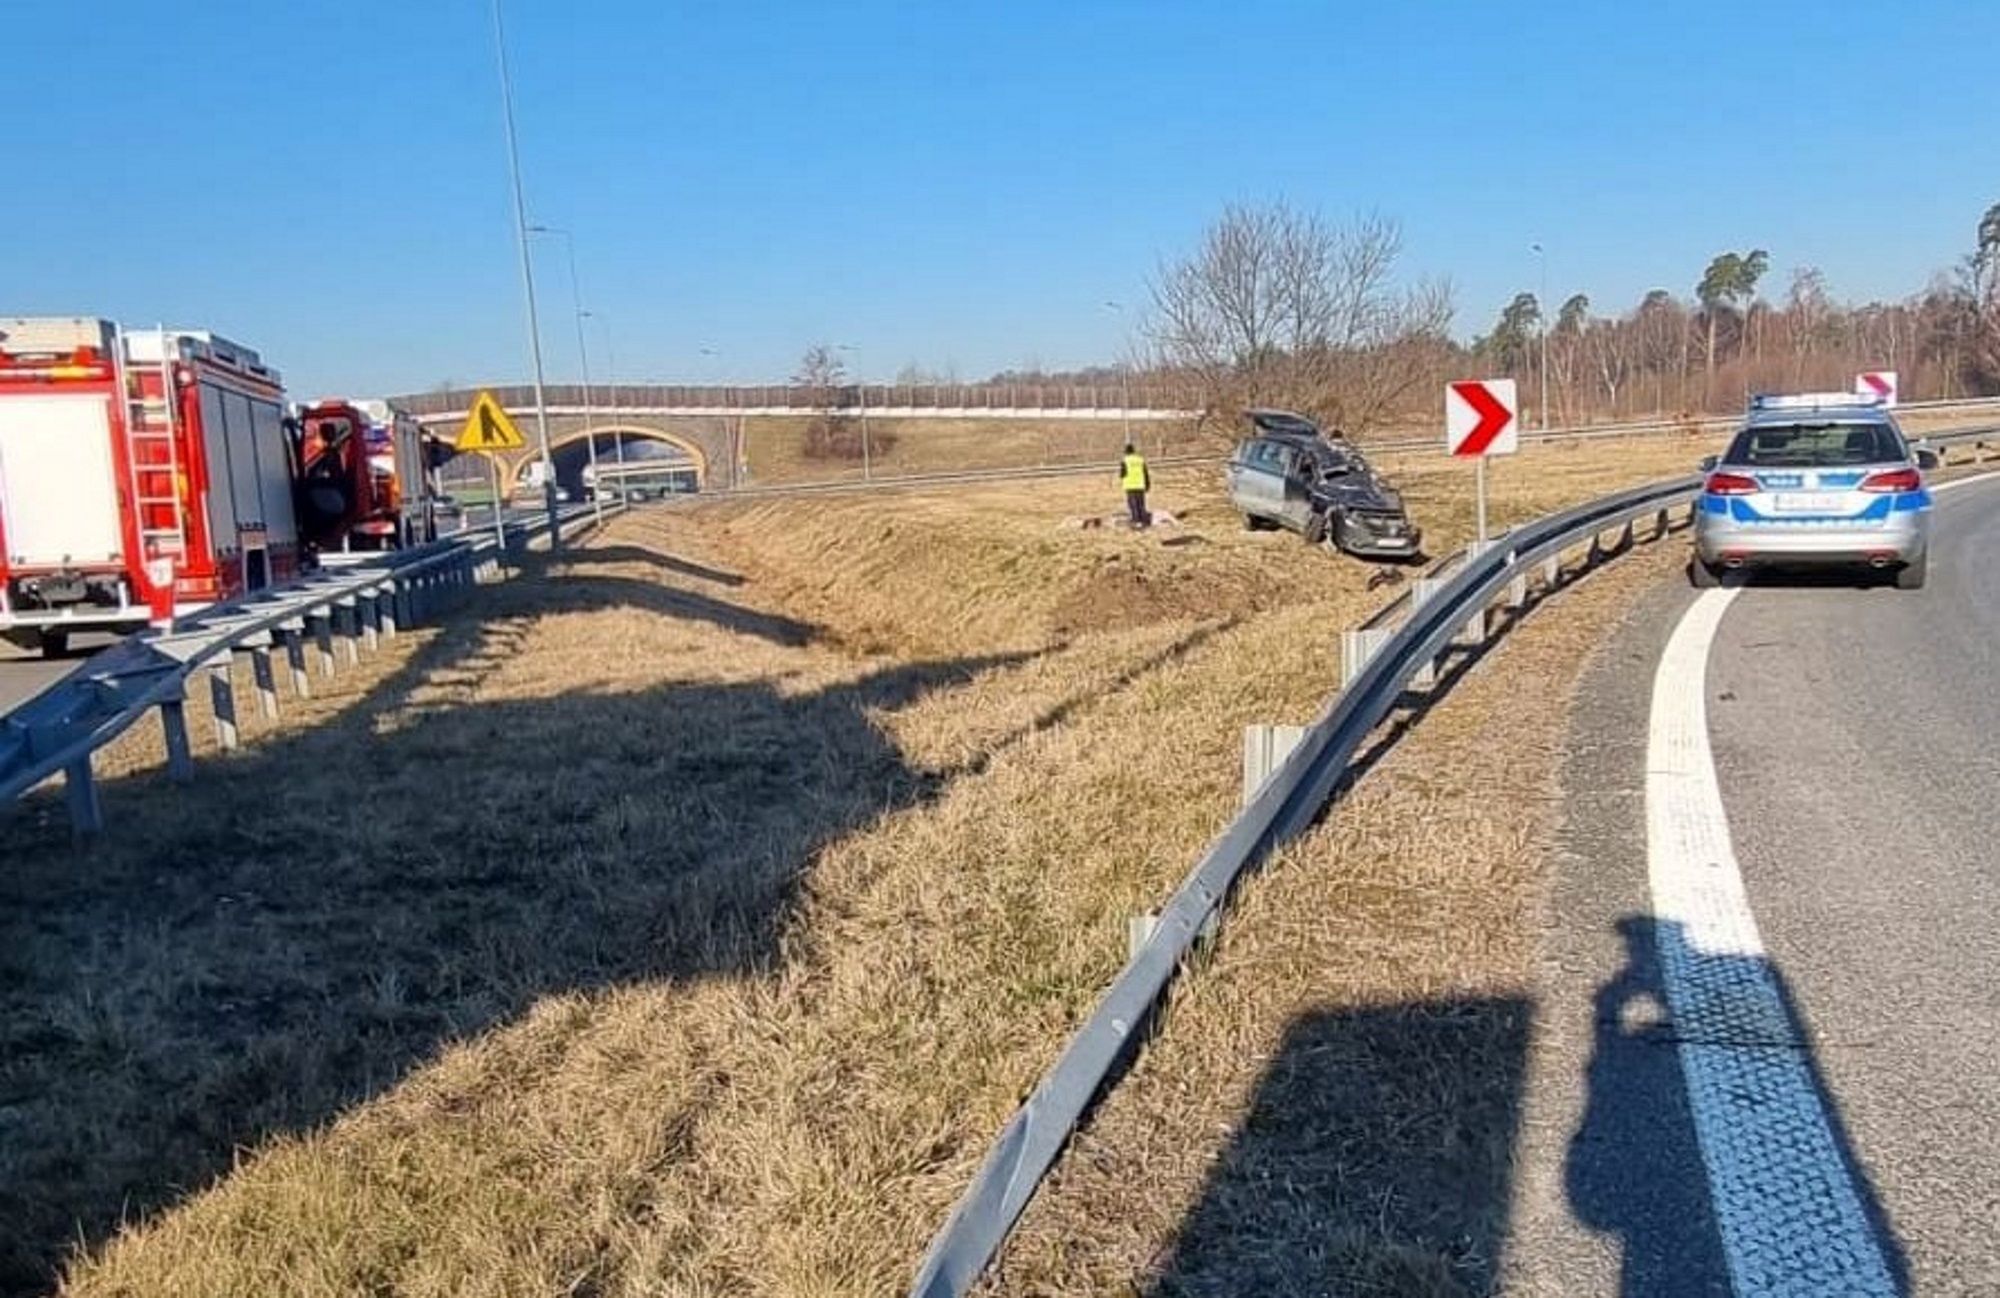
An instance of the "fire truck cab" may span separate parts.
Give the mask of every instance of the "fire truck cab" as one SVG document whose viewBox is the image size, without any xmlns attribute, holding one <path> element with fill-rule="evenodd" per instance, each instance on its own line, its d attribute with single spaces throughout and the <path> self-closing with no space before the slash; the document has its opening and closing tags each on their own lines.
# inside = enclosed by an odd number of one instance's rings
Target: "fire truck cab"
<svg viewBox="0 0 2000 1298">
<path fill-rule="evenodd" d="M 91 318 L 0 318 L 0 638 L 60 654 L 73 632 L 127 629 L 292 578 L 300 561 L 282 383 L 255 352 L 206 331 L 158 329 L 123 333 L 109 321 Z"/>
<path fill-rule="evenodd" d="M 435 539 L 422 428 L 411 414 L 384 401 L 328 399 L 300 409 L 296 422 L 298 505 L 304 541 L 316 551 L 381 550 Z"/>
</svg>

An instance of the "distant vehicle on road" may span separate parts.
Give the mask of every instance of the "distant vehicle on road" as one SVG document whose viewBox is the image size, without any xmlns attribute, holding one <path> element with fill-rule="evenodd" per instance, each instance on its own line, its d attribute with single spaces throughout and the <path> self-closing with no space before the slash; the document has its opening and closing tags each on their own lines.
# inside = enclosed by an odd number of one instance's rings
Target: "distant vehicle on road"
<svg viewBox="0 0 2000 1298">
<path fill-rule="evenodd" d="M 1305 415 L 1273 410 L 1253 410 L 1246 413 L 1255 433 L 1239 444 L 1225 470 L 1228 495 L 1250 530 L 1283 527 L 1298 532 L 1308 541 L 1362 557 L 1412 559 L 1420 556 L 1421 530 L 1411 522 L 1398 492 L 1376 473 L 1359 451 L 1337 434 L 1329 435 Z"/>
<path fill-rule="evenodd" d="M 636 459 L 625 463 L 600 463 L 592 480 L 608 498 L 623 498 L 637 503 L 695 491 L 697 486 L 694 468 L 683 462 Z"/>
<path fill-rule="evenodd" d="M 1931 451 L 1911 448 L 1888 410 L 1849 393 L 1756 397 L 1747 418 L 1725 453 L 1702 461 L 1706 477 L 1696 517 L 1691 580 L 1698 587 L 1716 586 L 1726 571 L 1759 568 L 1808 567 L 1860 568 L 1892 576 L 1897 588 L 1915 590 L 1926 584 L 1932 501 L 1922 474 L 1939 463 Z"/>
</svg>

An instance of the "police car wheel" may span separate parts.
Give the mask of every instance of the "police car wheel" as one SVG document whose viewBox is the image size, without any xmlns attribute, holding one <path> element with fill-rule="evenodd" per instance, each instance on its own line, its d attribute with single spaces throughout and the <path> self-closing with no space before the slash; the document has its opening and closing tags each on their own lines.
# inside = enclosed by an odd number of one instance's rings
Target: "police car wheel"
<svg viewBox="0 0 2000 1298">
<path fill-rule="evenodd" d="M 1904 565 L 1895 572 L 1895 587 L 1900 590 L 1918 590 L 1924 587 L 1927 575 L 1927 555 Z"/>
<path fill-rule="evenodd" d="M 1698 589 L 1707 589 L 1719 587 L 1722 583 L 1721 573 L 1697 556 L 1690 559 L 1689 570 L 1691 585 Z"/>
</svg>

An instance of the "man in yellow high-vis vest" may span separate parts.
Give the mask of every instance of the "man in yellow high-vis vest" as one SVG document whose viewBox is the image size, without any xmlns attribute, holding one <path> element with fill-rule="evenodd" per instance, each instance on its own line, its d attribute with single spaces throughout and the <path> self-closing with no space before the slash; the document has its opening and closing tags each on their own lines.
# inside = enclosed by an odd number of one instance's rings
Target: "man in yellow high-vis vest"
<svg viewBox="0 0 2000 1298">
<path fill-rule="evenodd" d="M 1146 504 L 1146 495 L 1150 485 L 1150 475 L 1146 460 L 1129 441 L 1125 445 L 1120 467 L 1120 483 L 1125 493 L 1131 525 L 1140 530 L 1150 526 L 1150 516 Z"/>
</svg>

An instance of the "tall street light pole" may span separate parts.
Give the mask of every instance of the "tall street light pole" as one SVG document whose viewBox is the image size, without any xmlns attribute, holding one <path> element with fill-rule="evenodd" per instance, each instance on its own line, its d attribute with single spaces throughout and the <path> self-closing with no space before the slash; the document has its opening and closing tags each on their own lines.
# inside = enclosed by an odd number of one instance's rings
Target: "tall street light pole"
<svg viewBox="0 0 2000 1298">
<path fill-rule="evenodd" d="M 604 386 L 610 389 L 611 409 L 618 410 L 618 353 L 611 345 L 611 322 L 597 311 L 578 311 L 577 321 L 596 320 L 598 328 L 604 330 Z M 625 434 L 614 427 L 611 433 L 611 461 L 618 466 L 618 499 L 625 500 Z"/>
<path fill-rule="evenodd" d="M 599 485 L 598 458 L 595 440 L 593 403 L 590 369 L 584 323 L 587 314 L 583 307 L 577 270 L 573 235 L 566 229 L 537 224 L 529 227 L 529 233 L 560 237 L 565 244 L 572 295 L 583 388 L 584 421 L 589 470 L 589 490 L 595 522 L 601 526 L 603 521 L 602 492 Z"/>
<path fill-rule="evenodd" d="M 1535 242 L 1530 246 L 1538 262 L 1540 284 L 1538 302 L 1539 362 L 1539 398 L 1540 427 L 1544 432 L 1549 428 L 1548 381 L 1548 349 L 1549 327 L 1547 315 L 1547 264 L 1545 251 L 1541 242 Z"/>
<path fill-rule="evenodd" d="M 556 489 L 548 428 L 544 371 L 524 197 L 519 163 L 510 73 L 507 58 L 501 0 L 491 0 L 519 257 L 523 282 L 527 327 L 533 363 L 536 416 L 544 499 L 549 523 L 551 554 L 558 550 L 561 544 Z"/>
</svg>

